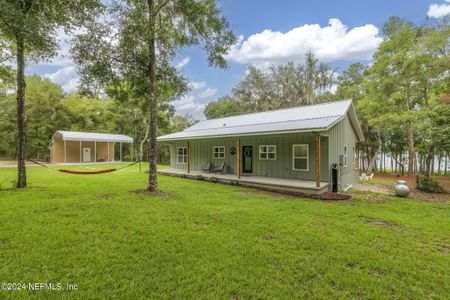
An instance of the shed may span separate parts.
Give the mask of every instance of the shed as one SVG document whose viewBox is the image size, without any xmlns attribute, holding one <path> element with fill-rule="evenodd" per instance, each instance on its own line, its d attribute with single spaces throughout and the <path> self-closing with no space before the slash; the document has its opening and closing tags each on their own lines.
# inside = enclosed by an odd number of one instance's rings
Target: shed
<svg viewBox="0 0 450 300">
<path fill-rule="evenodd" d="M 128 144 L 133 145 L 133 138 L 122 134 L 97 133 L 85 132 L 63 131 L 55 131 L 49 146 L 50 152 L 50 163 L 81 163 L 104 162 L 111 162 L 115 161 L 115 148 L 118 143 L 119 145 L 119 161 L 122 161 L 123 155 L 123 144 Z"/>
</svg>

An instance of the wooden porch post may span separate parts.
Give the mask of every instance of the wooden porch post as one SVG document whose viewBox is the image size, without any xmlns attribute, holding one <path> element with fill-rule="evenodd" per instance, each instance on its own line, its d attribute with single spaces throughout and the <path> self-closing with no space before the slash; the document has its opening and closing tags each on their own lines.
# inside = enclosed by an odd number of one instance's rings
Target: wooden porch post
<svg viewBox="0 0 450 300">
<path fill-rule="evenodd" d="M 237 143 L 236 156 L 236 175 L 239 180 L 240 178 L 241 173 L 240 160 L 240 141 L 241 140 L 237 139 Z"/>
<path fill-rule="evenodd" d="M 190 174 L 190 143 L 191 142 L 187 141 L 187 173 Z"/>
<path fill-rule="evenodd" d="M 97 154 L 96 147 L 96 141 L 94 141 L 94 162 L 96 162 L 97 155 L 95 154 Z"/>
<path fill-rule="evenodd" d="M 64 163 L 68 162 L 66 160 L 66 140 L 64 140 Z"/>
<path fill-rule="evenodd" d="M 316 135 L 316 187 L 320 187 L 320 135 L 318 132 Z"/>
</svg>

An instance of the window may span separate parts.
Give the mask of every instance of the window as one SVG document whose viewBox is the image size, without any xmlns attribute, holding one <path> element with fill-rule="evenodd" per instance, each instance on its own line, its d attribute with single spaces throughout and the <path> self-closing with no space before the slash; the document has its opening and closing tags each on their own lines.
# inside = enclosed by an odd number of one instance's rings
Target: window
<svg viewBox="0 0 450 300">
<path fill-rule="evenodd" d="M 307 144 L 295 144 L 297 145 L 293 145 L 293 170 L 306 171 L 310 170 L 309 169 L 309 145 Z"/>
<path fill-rule="evenodd" d="M 356 160 L 356 156 L 355 147 L 354 145 L 352 149 L 353 153 L 352 151 L 353 155 L 353 164 L 355 164 Z"/>
<path fill-rule="evenodd" d="M 259 159 L 262 160 L 276 160 L 276 146 L 274 145 L 260 145 L 259 148 Z"/>
<path fill-rule="evenodd" d="M 225 157 L 225 147 L 223 146 L 214 146 L 213 149 L 213 158 L 218 159 L 224 159 Z"/>
<path fill-rule="evenodd" d="M 344 149 L 343 163 L 344 167 L 347 167 L 347 147 L 345 144 Z"/>
<path fill-rule="evenodd" d="M 180 164 L 186 164 L 187 162 L 187 148 L 185 147 L 181 147 L 177 148 L 177 162 Z"/>
</svg>

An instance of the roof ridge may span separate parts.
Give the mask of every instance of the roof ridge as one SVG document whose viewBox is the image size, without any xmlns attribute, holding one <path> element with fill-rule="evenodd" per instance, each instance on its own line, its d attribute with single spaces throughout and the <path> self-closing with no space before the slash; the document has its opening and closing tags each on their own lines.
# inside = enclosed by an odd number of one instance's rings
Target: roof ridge
<svg viewBox="0 0 450 300">
<path fill-rule="evenodd" d="M 257 112 L 248 113 L 239 115 L 230 116 L 218 118 L 210 119 L 205 120 L 200 122 L 200 123 L 204 122 L 221 120 L 222 119 L 226 119 L 239 117 L 257 114 L 269 113 L 274 112 L 289 110 L 301 108 L 311 107 L 316 106 L 327 105 L 336 103 L 349 101 L 352 102 L 352 100 L 350 99 L 345 99 L 341 100 L 328 102 L 325 102 L 314 104 L 297 106 L 288 108 L 284 108 L 272 110 Z"/>
<path fill-rule="evenodd" d="M 286 120 L 282 121 L 267 122 L 261 123 L 257 123 L 241 125 L 229 126 L 216 127 L 200 129 L 192 130 L 185 130 L 182 132 L 197 132 L 210 130 L 214 130 L 228 128 L 244 127 L 249 126 L 253 126 L 267 124 L 284 123 L 300 121 L 305 121 L 319 119 L 331 118 L 335 117 L 339 117 L 342 115 L 335 114 L 337 115 L 332 115 L 328 116 L 311 118 L 303 119 Z"/>
</svg>

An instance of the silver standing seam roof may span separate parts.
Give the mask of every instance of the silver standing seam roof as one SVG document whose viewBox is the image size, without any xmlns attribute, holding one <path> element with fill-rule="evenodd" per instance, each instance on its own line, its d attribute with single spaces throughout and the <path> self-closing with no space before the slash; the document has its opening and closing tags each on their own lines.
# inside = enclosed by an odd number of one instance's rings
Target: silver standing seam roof
<svg viewBox="0 0 450 300">
<path fill-rule="evenodd" d="M 60 138 L 63 140 L 72 141 L 86 141 L 109 142 L 133 143 L 133 138 L 125 135 L 117 134 L 95 133 L 85 132 L 63 131 L 56 131 L 53 137 Z"/>
<path fill-rule="evenodd" d="M 352 100 L 344 100 L 340 101 L 324 103 L 313 105 L 271 111 L 248 114 L 208 120 L 199 122 L 183 131 L 158 137 L 158 141 L 164 141 L 205 138 L 237 136 L 249 136 L 253 135 L 319 131 L 325 131 L 329 129 L 341 120 L 348 114 L 353 127 L 360 141 L 364 141 L 364 137 L 353 107 Z"/>
</svg>

